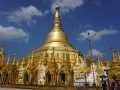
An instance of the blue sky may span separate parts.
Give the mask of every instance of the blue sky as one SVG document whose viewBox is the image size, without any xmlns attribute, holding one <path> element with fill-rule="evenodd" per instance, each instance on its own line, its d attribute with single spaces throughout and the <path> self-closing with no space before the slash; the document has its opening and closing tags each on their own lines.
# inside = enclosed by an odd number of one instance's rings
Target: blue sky
<svg viewBox="0 0 120 90">
<path fill-rule="evenodd" d="M 27 55 L 31 52 L 33 48 L 36 49 L 41 46 L 44 42 L 48 33 L 51 30 L 54 16 L 55 6 L 57 2 L 58 2 L 60 9 L 61 18 L 62 26 L 64 31 L 67 35 L 69 42 L 83 54 L 86 54 L 89 59 L 89 50 L 88 41 L 80 37 L 82 36 L 79 35 L 85 35 L 83 36 L 87 37 L 87 33 L 90 32 L 90 35 L 94 35 L 97 31 L 97 35 L 92 39 L 91 43 L 93 51 L 93 53 L 95 57 L 99 56 L 102 57 L 104 52 L 104 55 L 105 53 L 107 59 L 111 61 L 111 46 L 113 46 L 115 50 L 120 50 L 119 33 L 120 27 L 120 9 L 119 11 L 120 5 L 120 0 L 0 0 L 0 45 L 1 47 L 3 43 L 5 47 L 6 60 L 10 51 L 12 54 L 11 60 L 13 60 L 14 53 L 17 51 L 17 58 L 20 58 Z"/>
</svg>

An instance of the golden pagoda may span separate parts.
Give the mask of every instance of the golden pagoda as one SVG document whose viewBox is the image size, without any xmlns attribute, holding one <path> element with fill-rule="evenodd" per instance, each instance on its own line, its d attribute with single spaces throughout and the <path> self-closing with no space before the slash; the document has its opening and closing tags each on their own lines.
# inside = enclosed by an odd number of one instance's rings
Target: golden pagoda
<svg viewBox="0 0 120 90">
<path fill-rule="evenodd" d="M 27 56 L 24 56 L 24 57 L 18 60 L 16 60 L 16 54 L 18 53 L 15 53 L 14 58 L 12 62 L 12 64 L 10 64 L 10 55 L 12 54 L 9 54 L 8 59 L 6 63 L 4 61 L 5 56 L 4 51 L 4 47 L 3 45 L 0 51 L 0 83 L 3 84 L 18 84 L 37 85 L 76 85 L 76 83 L 80 83 L 83 84 L 83 82 L 88 82 L 91 87 L 94 81 L 99 87 L 101 84 L 100 79 L 100 75 L 104 75 L 105 73 L 105 71 L 104 70 L 109 68 L 110 72 L 113 73 L 113 74 L 110 75 L 114 75 L 114 71 L 115 72 L 117 73 L 118 72 L 114 70 L 119 70 L 120 60 L 120 56 L 118 52 L 118 58 L 114 53 L 112 49 L 112 53 L 113 61 L 111 65 L 108 61 L 105 61 L 105 66 L 99 58 L 97 66 L 94 62 L 94 69 L 92 66 L 93 64 L 87 59 L 85 55 L 83 56 L 80 52 L 79 54 L 78 50 L 73 47 L 69 42 L 66 35 L 63 30 L 60 18 L 58 3 L 55 8 L 56 10 L 54 15 L 54 19 L 52 28 L 50 32 L 49 32 L 45 41 L 42 46 L 34 50 L 33 48 L 32 52 Z M 119 75 L 117 74 L 115 74 L 115 75 Z"/>
<path fill-rule="evenodd" d="M 114 47 L 111 48 L 112 52 L 112 62 L 110 66 L 110 70 L 112 74 L 110 75 L 114 77 L 112 78 L 119 77 L 118 73 L 120 69 L 120 63 L 119 63 L 115 54 L 115 52 L 113 48 Z"/>
<path fill-rule="evenodd" d="M 68 41 L 67 37 L 62 28 L 60 17 L 58 3 L 55 8 L 56 10 L 54 15 L 54 19 L 52 28 L 50 32 L 48 34 L 46 40 L 43 44 L 43 45 L 38 48 L 36 50 L 35 49 L 33 54 L 33 50 L 30 55 L 23 57 L 27 60 L 24 60 L 24 63 L 28 64 L 25 66 L 27 66 L 26 68 L 23 67 L 23 63 L 23 59 L 20 59 L 19 62 L 21 65 L 22 66 L 19 72 L 20 72 L 23 74 L 24 74 L 24 72 L 27 77 L 27 82 L 24 83 L 30 82 L 29 81 L 29 76 L 30 72 L 34 72 L 38 73 L 38 75 L 39 75 L 40 72 L 42 76 L 38 76 L 36 80 L 39 78 L 40 78 L 39 82 L 37 83 L 42 84 L 49 84 L 53 85 L 55 84 L 59 85 L 63 83 L 65 84 L 66 83 L 73 84 L 73 71 L 70 66 L 73 66 L 75 62 L 76 57 L 75 56 L 76 53 L 79 54 L 79 52 L 76 52 L 76 50 Z M 58 78 L 61 74 L 64 78 L 60 81 L 60 78 Z M 36 69 L 31 69 L 31 71 L 28 70 L 31 68 L 35 67 L 34 68 Z M 71 77 L 71 81 L 67 79 L 69 77 Z M 24 68 L 22 73 L 21 71 L 22 67 Z M 20 79 L 23 80 L 20 82 L 24 82 L 24 79 Z M 32 73 L 32 77 L 35 77 Z M 46 82 L 44 81 L 49 80 Z M 35 81 L 33 82 L 37 82 L 38 81 Z M 59 83 L 55 83 L 58 82 L 59 80 Z M 30 63 L 32 62 L 33 64 Z M 24 76 L 22 75 L 21 75 L 20 76 Z M 21 77 L 23 78 L 25 77 Z M 33 65 L 34 64 L 36 65 Z M 35 68 L 36 67 L 38 68 Z M 65 78 L 66 77 L 66 80 Z"/>
<path fill-rule="evenodd" d="M 40 53 L 43 57 L 47 54 L 51 54 L 53 49 L 54 46 L 54 53 L 55 57 L 56 57 L 58 53 L 60 57 L 62 56 L 64 51 L 65 51 L 65 49 L 67 50 L 71 57 L 74 57 L 75 52 L 76 52 L 75 48 L 73 48 L 73 47 L 68 41 L 68 39 L 62 28 L 62 26 L 60 18 L 59 9 L 58 4 L 57 4 L 55 9 L 56 9 L 54 17 L 53 25 L 51 30 L 48 34 L 46 40 L 43 44 L 43 45 L 38 48 L 35 50 L 34 51 L 34 59 L 35 59 L 34 61 L 36 65 L 38 64 L 39 60 Z M 27 63 L 29 59 L 30 58 L 31 58 L 29 54 L 27 57 L 28 60 L 24 61 Z"/>
</svg>

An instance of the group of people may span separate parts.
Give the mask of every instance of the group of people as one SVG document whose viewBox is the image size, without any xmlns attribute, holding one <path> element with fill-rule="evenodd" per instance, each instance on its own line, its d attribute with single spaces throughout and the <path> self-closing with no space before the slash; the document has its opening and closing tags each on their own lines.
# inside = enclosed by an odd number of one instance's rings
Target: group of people
<svg viewBox="0 0 120 90">
<path fill-rule="evenodd" d="M 101 81 L 103 90 L 119 90 L 120 86 L 120 81 L 118 80 L 112 79 L 114 80 L 108 81 L 110 80 L 104 80 L 103 77 Z"/>
</svg>

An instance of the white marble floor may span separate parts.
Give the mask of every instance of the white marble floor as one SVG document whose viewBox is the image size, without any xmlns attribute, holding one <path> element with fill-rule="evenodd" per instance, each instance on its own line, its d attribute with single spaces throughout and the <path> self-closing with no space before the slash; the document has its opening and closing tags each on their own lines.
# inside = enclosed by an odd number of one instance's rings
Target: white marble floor
<svg viewBox="0 0 120 90">
<path fill-rule="evenodd" d="M 13 88 L 4 88 L 0 87 L 0 90 L 36 90 L 34 89 L 25 89 Z"/>
</svg>

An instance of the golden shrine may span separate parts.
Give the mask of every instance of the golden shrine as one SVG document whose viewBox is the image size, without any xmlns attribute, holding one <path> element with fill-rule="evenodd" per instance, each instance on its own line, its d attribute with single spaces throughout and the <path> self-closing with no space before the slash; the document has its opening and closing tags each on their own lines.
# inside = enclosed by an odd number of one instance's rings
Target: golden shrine
<svg viewBox="0 0 120 90">
<path fill-rule="evenodd" d="M 17 53 L 15 53 L 14 58 L 12 64 L 10 64 L 10 59 L 11 53 L 9 54 L 8 59 L 6 63 L 4 61 L 5 56 L 4 51 L 4 47 L 3 45 L 0 51 L 0 83 L 3 84 L 18 84 L 37 85 L 83 85 L 86 81 L 91 87 L 94 82 L 97 86 L 101 86 L 101 80 L 100 76 L 103 75 L 105 75 L 109 77 L 107 78 L 111 78 L 115 77 L 120 78 L 119 69 L 120 71 L 120 54 L 116 55 L 112 47 L 112 63 L 110 63 L 106 58 L 103 63 L 102 61 L 99 57 L 98 59 L 98 63 L 92 62 L 90 60 L 86 59 L 86 56 L 78 52 L 78 50 L 73 47 L 68 41 L 67 37 L 62 28 L 59 11 L 59 8 L 57 4 L 56 6 L 56 12 L 55 12 L 53 25 L 51 30 L 48 34 L 46 40 L 42 46 L 35 50 L 33 49 L 31 53 L 27 56 L 26 56 L 19 60 L 16 60 L 16 57 Z M 108 72 L 111 74 L 106 74 L 106 72 Z"/>
</svg>

